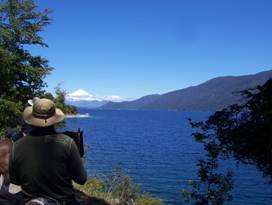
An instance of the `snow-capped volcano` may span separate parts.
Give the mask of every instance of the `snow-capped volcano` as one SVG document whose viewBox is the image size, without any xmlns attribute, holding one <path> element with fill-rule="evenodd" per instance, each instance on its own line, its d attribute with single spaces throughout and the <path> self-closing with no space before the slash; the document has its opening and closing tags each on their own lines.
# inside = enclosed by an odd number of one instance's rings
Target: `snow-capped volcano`
<svg viewBox="0 0 272 205">
<path fill-rule="evenodd" d="M 69 92 L 66 96 L 67 101 L 68 100 L 75 101 L 85 100 L 86 101 L 92 101 L 97 100 L 94 96 L 88 93 L 82 89 L 79 89 L 74 92 L 70 93 Z"/>
<path fill-rule="evenodd" d="M 93 96 L 82 89 L 79 89 L 74 92 L 69 94 L 72 96 Z"/>
<path fill-rule="evenodd" d="M 105 101 L 120 102 L 125 100 L 119 96 L 95 96 L 91 94 L 90 94 L 82 89 L 79 89 L 74 92 L 70 93 L 69 92 L 66 96 L 67 101 L 68 100 L 77 101 L 81 100 L 88 101 Z"/>
<path fill-rule="evenodd" d="M 99 107 L 109 102 L 120 102 L 126 100 L 119 96 L 95 96 L 89 93 L 82 89 L 79 89 L 74 92 L 66 94 L 66 102 L 69 104 L 74 105 L 80 107 L 85 107 L 94 108 Z"/>
</svg>

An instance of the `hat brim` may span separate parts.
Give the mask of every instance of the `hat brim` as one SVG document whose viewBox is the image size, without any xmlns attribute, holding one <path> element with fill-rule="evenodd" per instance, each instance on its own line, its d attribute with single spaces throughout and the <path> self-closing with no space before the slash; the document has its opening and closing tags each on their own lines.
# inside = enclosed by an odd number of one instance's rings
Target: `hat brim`
<svg viewBox="0 0 272 205">
<path fill-rule="evenodd" d="M 26 123 L 33 126 L 42 127 L 47 127 L 58 123 L 62 121 L 64 121 L 63 120 L 65 116 L 63 112 L 60 109 L 56 108 L 56 114 L 51 117 L 47 119 L 42 119 L 35 117 L 32 115 L 33 107 L 31 107 L 33 106 L 25 108 L 25 109 L 23 113 L 23 118 Z"/>
</svg>

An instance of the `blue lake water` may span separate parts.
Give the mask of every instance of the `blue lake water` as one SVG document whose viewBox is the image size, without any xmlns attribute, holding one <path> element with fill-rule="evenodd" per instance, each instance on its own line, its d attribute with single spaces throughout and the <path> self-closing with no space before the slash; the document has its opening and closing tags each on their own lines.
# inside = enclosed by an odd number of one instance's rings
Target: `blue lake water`
<svg viewBox="0 0 272 205">
<path fill-rule="evenodd" d="M 88 112 L 93 116 L 90 118 L 74 118 L 66 119 L 67 130 L 73 130 L 80 128 L 84 130 L 85 143 L 92 145 L 87 151 L 87 169 L 90 176 L 97 175 L 105 175 L 110 174 L 115 167 L 122 167 L 132 178 L 135 182 L 139 183 L 144 191 L 151 192 L 152 195 L 164 199 L 165 204 L 184 204 L 181 195 L 181 189 L 186 187 L 188 179 L 196 179 L 196 163 L 203 153 L 201 145 L 195 142 L 191 136 L 192 130 L 186 118 L 190 117 L 195 121 L 206 119 L 209 113 L 201 112 L 178 112 L 156 111 L 112 111 L 90 110 L 79 110 L 83 113 Z M 235 182 L 233 193 L 234 200 L 228 204 L 263 205 L 272 205 L 272 184 L 268 184 L 268 179 L 264 179 L 261 174 L 254 166 L 248 165 L 237 165 L 233 162 L 224 162 L 224 166 L 235 170 L 234 177 Z"/>
</svg>

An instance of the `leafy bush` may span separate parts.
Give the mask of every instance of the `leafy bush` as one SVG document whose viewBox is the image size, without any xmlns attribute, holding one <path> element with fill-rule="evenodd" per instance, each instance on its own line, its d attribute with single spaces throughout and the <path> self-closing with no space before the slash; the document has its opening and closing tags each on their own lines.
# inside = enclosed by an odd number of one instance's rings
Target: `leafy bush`
<svg viewBox="0 0 272 205">
<path fill-rule="evenodd" d="M 123 172 L 119 169 L 115 169 L 112 175 L 108 176 L 103 179 L 97 177 L 90 179 L 87 183 L 83 185 L 79 185 L 75 184 L 76 188 L 92 197 L 102 198 L 106 201 L 111 204 L 118 205 L 135 205 L 133 204 L 142 205 L 162 205 L 163 201 L 158 198 L 151 197 L 149 193 L 142 193 L 139 185 L 134 183 L 133 182 L 130 177 Z"/>
<path fill-rule="evenodd" d="M 5 130 L 9 127 L 15 127 L 20 123 L 21 119 L 21 111 L 22 107 L 20 104 L 16 103 L 6 100 L 0 99 L 0 137 L 3 138 L 5 133 Z"/>
<path fill-rule="evenodd" d="M 139 205 L 162 205 L 163 203 L 163 201 L 161 199 L 157 198 L 151 197 L 149 193 L 144 193 L 142 197 L 136 199 L 136 204 Z"/>
</svg>

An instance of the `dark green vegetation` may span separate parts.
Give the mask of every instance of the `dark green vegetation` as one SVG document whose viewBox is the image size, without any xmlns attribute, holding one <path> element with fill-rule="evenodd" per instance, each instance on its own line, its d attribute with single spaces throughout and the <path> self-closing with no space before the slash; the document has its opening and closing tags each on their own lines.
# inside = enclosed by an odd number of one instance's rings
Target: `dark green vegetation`
<svg viewBox="0 0 272 205">
<path fill-rule="evenodd" d="M 137 100 L 128 102 L 116 103 L 109 103 L 101 107 L 101 109 L 131 110 L 169 110 L 192 111 L 215 111 L 220 110 L 228 106 L 236 103 L 241 102 L 242 98 L 237 92 L 243 90 L 255 87 L 259 85 L 263 85 L 268 79 L 272 77 L 272 71 L 266 71 L 253 75 L 241 76 L 235 77 L 231 76 L 215 78 L 197 86 L 194 86 L 160 95 L 154 95 L 146 96 Z"/>
<path fill-rule="evenodd" d="M 230 191 L 233 185 L 232 175 L 230 171 L 223 172 L 219 167 L 219 160 L 233 158 L 238 162 L 248 164 L 254 164 L 267 178 L 272 179 L 272 92 L 272 79 L 266 82 L 263 86 L 259 86 L 255 89 L 245 91 L 241 93 L 247 101 L 241 105 L 235 104 L 213 114 L 207 121 L 195 123 L 191 121 L 191 125 L 198 130 L 193 134 L 196 140 L 203 144 L 206 152 L 206 157 L 198 162 L 198 174 L 200 181 L 193 181 L 189 183 L 193 186 L 189 191 L 184 190 L 183 195 L 186 201 L 193 202 L 193 204 L 201 204 L 206 205 L 210 204 L 217 205 L 222 204 L 227 201 L 231 200 L 231 196 Z"/>
<path fill-rule="evenodd" d="M 158 198 L 151 197 L 149 193 L 143 193 L 138 185 L 132 182 L 131 178 L 127 175 L 120 169 L 115 169 L 112 175 L 108 176 L 103 179 L 95 177 L 90 180 L 84 185 L 80 186 L 81 185 L 76 185 L 77 188 L 90 196 L 96 197 L 98 198 L 102 198 L 106 201 L 111 204 L 118 205 L 124 205 L 136 203 L 138 205 L 159 205 L 164 204 L 162 200 Z"/>
<path fill-rule="evenodd" d="M 41 36 L 40 33 L 51 21 L 48 15 L 50 13 L 48 9 L 42 11 L 38 11 L 37 7 L 32 0 L 27 0 L 23 1 L 17 0 L 7 0 L 5 1 L 1 1 L 0 8 L 0 117 L 0 133 L 4 131 L 7 127 L 17 127 L 20 123 L 21 114 L 26 104 L 28 99 L 31 99 L 35 96 L 49 96 L 53 98 L 51 94 L 45 93 L 44 88 L 47 86 L 43 79 L 54 69 L 48 65 L 48 60 L 40 56 L 32 55 L 26 48 L 30 46 L 37 46 L 48 47 Z M 62 91 L 58 88 L 56 91 L 57 97 L 54 99 L 57 105 L 64 109 L 65 112 L 77 112 L 73 107 L 68 107 L 64 104 Z"/>
</svg>

